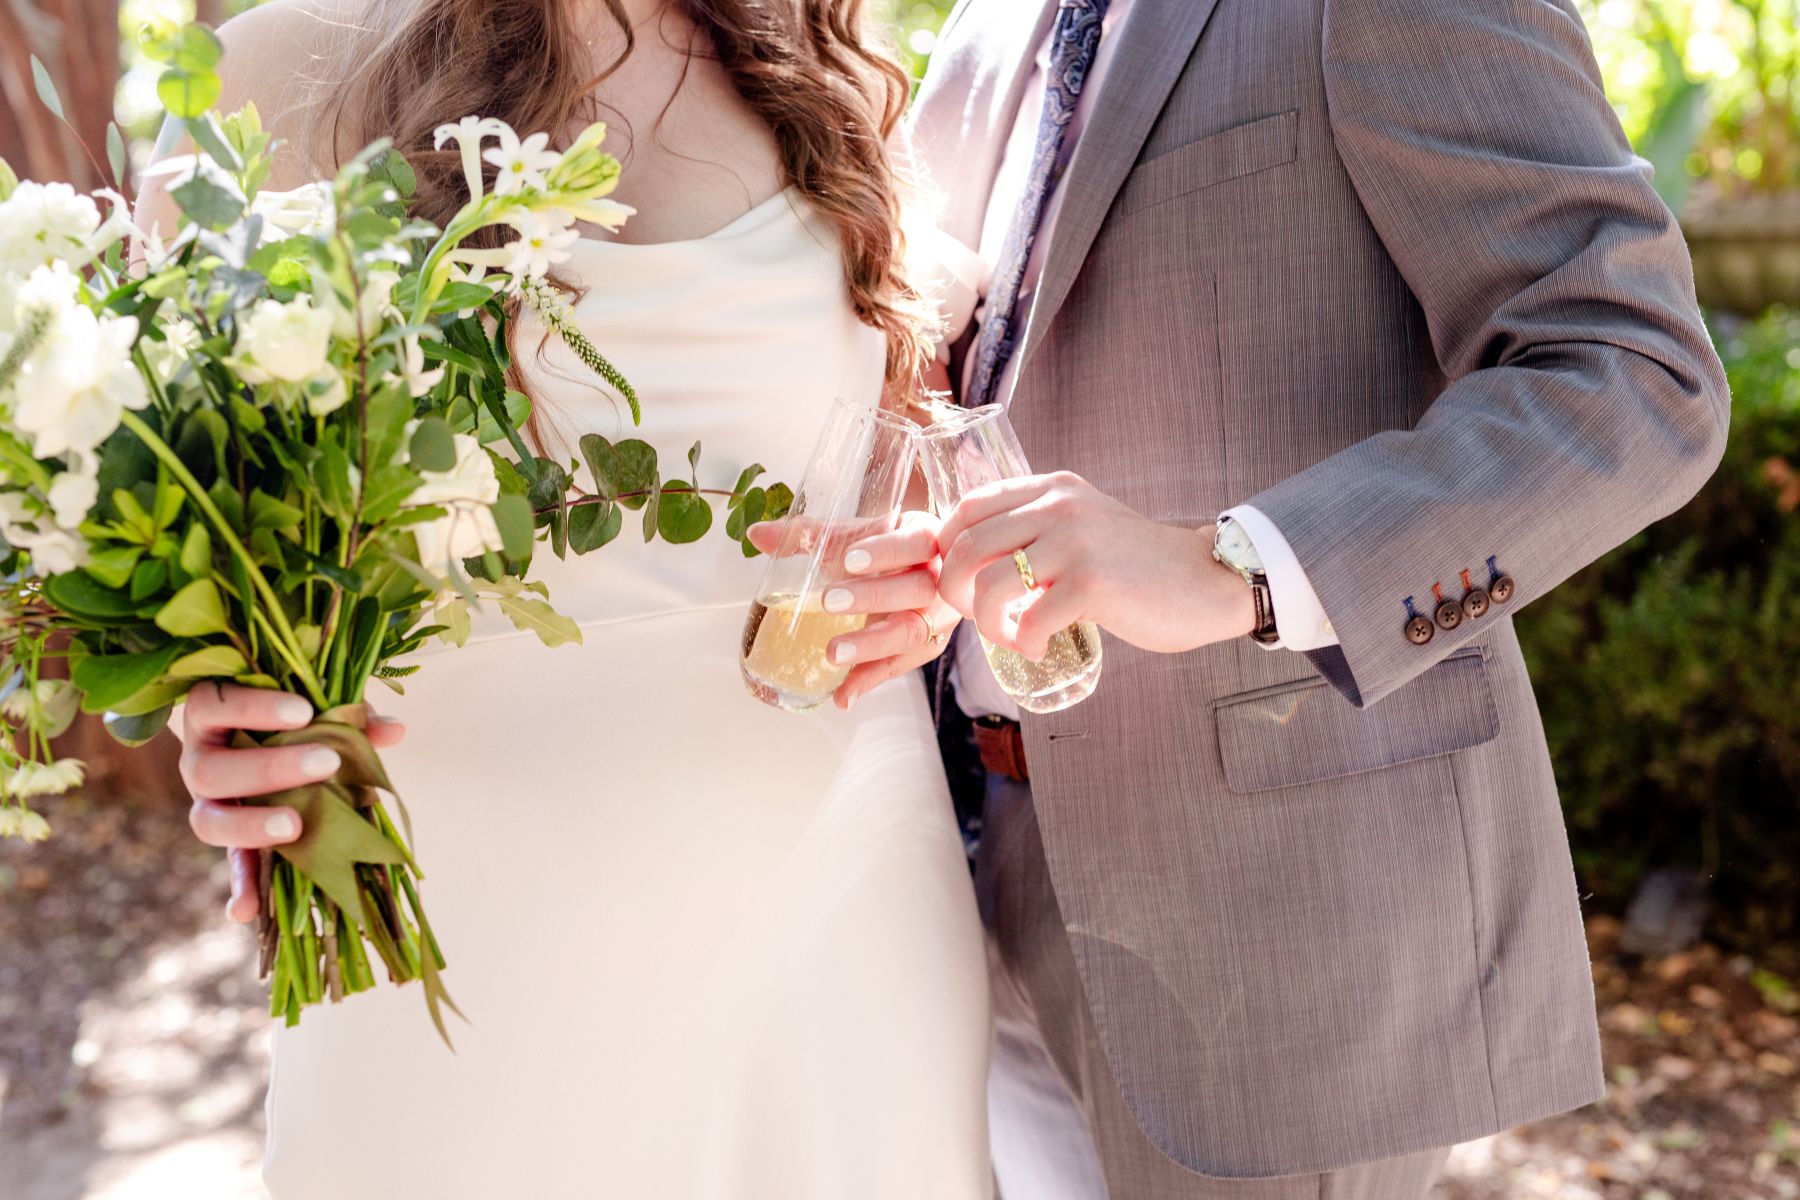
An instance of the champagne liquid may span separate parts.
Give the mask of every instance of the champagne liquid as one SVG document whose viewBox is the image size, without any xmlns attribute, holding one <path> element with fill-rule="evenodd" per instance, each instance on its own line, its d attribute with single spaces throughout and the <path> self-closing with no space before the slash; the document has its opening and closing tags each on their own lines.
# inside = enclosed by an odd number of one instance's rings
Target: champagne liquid
<svg viewBox="0 0 1800 1200">
<path fill-rule="evenodd" d="M 1013 651 L 997 647 L 983 638 L 982 643 L 988 662 L 1002 688 L 1026 711 L 1041 714 L 1055 712 L 1085 699 L 1096 687 L 1102 666 L 1101 645 L 1095 624 L 1081 621 L 1051 636 L 1045 657 L 1036 663 Z"/>
<path fill-rule="evenodd" d="M 826 702 L 847 676 L 851 666 L 831 664 L 825 648 L 832 638 L 864 628 L 868 614 L 832 614 L 824 611 L 816 595 L 803 600 L 793 595 L 779 595 L 752 602 L 745 626 L 741 656 L 741 673 L 750 692 L 765 703 L 794 711 L 805 711 Z"/>
</svg>

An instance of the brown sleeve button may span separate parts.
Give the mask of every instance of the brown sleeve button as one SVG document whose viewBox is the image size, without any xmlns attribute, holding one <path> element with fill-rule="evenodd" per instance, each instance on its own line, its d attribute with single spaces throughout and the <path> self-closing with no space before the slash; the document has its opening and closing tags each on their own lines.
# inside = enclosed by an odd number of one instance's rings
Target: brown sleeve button
<svg viewBox="0 0 1800 1200">
<path fill-rule="evenodd" d="M 1461 600 L 1461 606 L 1464 613 L 1468 618 L 1473 619 L 1481 617 L 1489 610 L 1490 604 L 1489 594 L 1484 588 L 1474 587 L 1465 593 Z"/>
<path fill-rule="evenodd" d="M 1515 591 L 1515 582 L 1510 575 L 1502 574 L 1491 580 L 1488 590 L 1494 602 L 1505 603 L 1511 599 Z"/>
<path fill-rule="evenodd" d="M 1434 614 L 1436 624 L 1441 628 L 1447 631 L 1457 628 L 1463 620 L 1463 609 L 1456 601 L 1446 599 L 1437 605 Z"/>
<path fill-rule="evenodd" d="M 1406 622 L 1405 631 L 1407 638 L 1416 645 L 1423 645 L 1429 642 L 1434 635 L 1435 629 L 1431 620 L 1423 615 L 1418 615 L 1411 618 Z"/>
</svg>

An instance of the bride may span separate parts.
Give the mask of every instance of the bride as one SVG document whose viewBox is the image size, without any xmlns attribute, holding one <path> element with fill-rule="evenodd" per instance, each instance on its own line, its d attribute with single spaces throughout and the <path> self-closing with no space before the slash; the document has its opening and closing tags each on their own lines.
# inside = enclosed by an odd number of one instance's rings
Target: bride
<svg viewBox="0 0 1800 1200">
<path fill-rule="evenodd" d="M 583 630 L 583 644 L 546 649 L 505 622 L 479 624 L 465 649 L 430 657 L 373 735 L 413 813 L 434 924 L 452 958 L 448 984 L 469 1021 L 446 1051 L 413 989 L 381 988 L 277 1031 L 264 1176 L 277 1200 L 503 1196 L 750 1200 L 960 1200 L 990 1196 L 983 1099 L 989 1032 L 981 934 L 916 666 L 952 619 L 926 573 L 875 563 L 851 589 L 870 626 L 846 638 L 858 664 L 833 708 L 800 718 L 755 704 L 736 679 L 739 632 L 762 565 L 720 536 L 685 547 L 618 543 L 563 563 L 541 548 L 532 568 Z M 617 198 L 639 209 L 619 236 L 585 235 L 557 273 L 582 292 L 577 319 L 645 396 L 643 436 L 674 462 L 699 438 L 711 467 L 730 475 L 754 460 L 795 482 L 834 396 L 868 403 L 913 379 L 930 343 L 900 263 L 899 193 L 885 147 L 906 94 L 903 75 L 858 36 L 860 0 L 415 0 L 343 9 L 350 0 L 276 0 L 227 24 L 224 111 L 253 100 L 284 147 L 271 188 L 299 186 L 377 136 L 391 136 L 419 171 L 418 215 L 440 222 L 462 201 L 460 170 L 431 146 L 433 128 L 474 113 L 563 138 L 601 116 L 626 167 Z M 312 716 L 301 698 L 230 687 L 196 689 L 186 710 L 184 768 L 199 836 L 234 851 L 233 918 L 255 917 L 255 852 L 299 833 L 294 812 L 232 803 L 331 774 L 329 749 L 226 749 L 230 731 L 292 729 Z M 540 440 L 626 434 L 630 424 L 556 343 L 525 327 L 517 340 Z M 142 227 L 176 224 L 167 196 L 146 196 Z"/>
</svg>

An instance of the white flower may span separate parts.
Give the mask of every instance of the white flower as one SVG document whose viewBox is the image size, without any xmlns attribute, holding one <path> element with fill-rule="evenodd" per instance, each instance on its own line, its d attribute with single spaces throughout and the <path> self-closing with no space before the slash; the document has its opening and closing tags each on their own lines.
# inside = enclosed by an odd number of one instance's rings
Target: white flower
<svg viewBox="0 0 1800 1200">
<path fill-rule="evenodd" d="M 459 565 L 461 560 L 501 549 L 503 544 L 491 510 L 501 491 L 491 458 L 473 436 L 455 434 L 456 463 L 448 472 L 421 471 L 424 482 L 408 497 L 411 506 L 437 505 L 446 509 L 445 516 L 414 527 L 422 565 L 429 570 L 445 570 Z"/>
<path fill-rule="evenodd" d="M 64 472 L 55 476 L 48 490 L 47 496 L 56 524 L 67 530 L 76 530 L 86 518 L 98 498 L 98 480 L 90 475 Z"/>
<path fill-rule="evenodd" d="M 559 205 L 559 209 L 573 219 L 585 222 L 610 231 L 617 231 L 637 210 L 630 206 L 604 198 Z"/>
<path fill-rule="evenodd" d="M 356 341 L 360 330 L 362 336 L 372 339 L 387 319 L 399 319 L 401 315 L 392 301 L 392 294 L 400 279 L 399 272 L 378 269 L 370 271 L 364 281 L 354 310 L 346 306 L 330 284 L 321 283 L 319 290 L 321 307 L 330 309 L 333 316 L 333 335 L 345 341 Z"/>
<path fill-rule="evenodd" d="M 164 321 L 159 327 L 164 337 L 160 340 L 145 338 L 140 344 L 146 362 L 158 383 L 165 386 L 176 379 L 202 340 L 198 328 L 183 317 Z"/>
<path fill-rule="evenodd" d="M 322 181 L 316 181 L 285 192 L 258 192 L 250 206 L 252 212 L 264 218 L 265 226 L 262 240 L 266 243 L 282 236 L 329 236 L 335 229 L 335 201 L 332 185 Z"/>
<path fill-rule="evenodd" d="M 304 391 L 307 409 L 313 416 L 324 416 L 336 411 L 348 401 L 349 392 L 341 372 L 330 370 L 307 382 Z"/>
<path fill-rule="evenodd" d="M 42 184 L 25 180 L 0 207 L 0 274 L 23 274 L 55 260 L 84 262 L 91 256 L 90 241 L 102 223 L 99 208 L 91 197 L 78 193 L 67 183 Z"/>
<path fill-rule="evenodd" d="M 495 185 L 495 194 L 506 195 L 526 189 L 545 190 L 546 176 L 561 160 L 561 154 L 547 149 L 549 135 L 544 132 L 534 133 L 521 140 L 510 127 L 502 125 L 498 130 L 500 145 L 487 150 L 483 155 L 484 160 L 496 166 L 499 172 Z"/>
<path fill-rule="evenodd" d="M 499 135 L 502 130 L 509 130 L 505 123 L 496 119 L 467 116 L 456 123 L 439 126 L 434 132 L 434 147 L 441 150 L 447 141 L 455 141 L 459 147 L 462 165 L 471 200 L 480 199 L 485 193 L 480 165 L 481 143 L 487 137 Z"/>
<path fill-rule="evenodd" d="M 59 313 L 35 351 L 25 361 L 13 385 L 15 429 L 32 437 L 33 452 L 39 459 L 95 449 L 119 426 L 122 409 L 142 409 L 149 401 L 146 385 L 129 357 L 139 329 L 136 318 L 94 313 L 79 304 Z"/>
<path fill-rule="evenodd" d="M 427 371 L 424 351 L 419 337 L 413 336 L 404 339 L 404 355 L 402 365 L 402 373 L 408 384 L 410 392 L 414 397 L 423 395 L 435 387 L 444 375 L 444 366 L 439 366 Z"/>
<path fill-rule="evenodd" d="M 567 213 L 555 211 L 534 212 L 530 211 L 513 215 L 508 221 L 519 231 L 519 239 L 507 246 L 510 256 L 504 269 L 516 278 L 542 278 L 552 266 L 567 260 L 570 256 L 567 248 L 580 239 L 579 231 L 572 227 L 573 217 Z"/>
<path fill-rule="evenodd" d="M 63 574 L 76 570 L 87 562 L 87 542 L 77 534 L 58 528 L 52 528 L 26 536 L 20 548 L 29 552 L 34 573 L 40 575 Z"/>
<path fill-rule="evenodd" d="M 47 822 L 38 814 L 27 809 L 8 805 L 0 805 L 0 838 L 15 837 L 31 842 L 41 842 L 49 836 L 50 830 Z"/>
<path fill-rule="evenodd" d="M 237 337 L 238 368 L 249 383 L 276 382 L 301 383 L 321 373 L 327 362 L 334 319 L 333 312 L 315 308 L 309 295 L 301 295 L 286 304 L 269 298 L 258 302 L 247 317 L 241 319 Z"/>
<path fill-rule="evenodd" d="M 84 778 L 84 766 L 79 760 L 63 759 L 49 764 L 30 762 L 24 762 L 15 770 L 7 781 L 6 791 L 14 797 L 23 798 L 64 793 L 80 785 Z"/>
</svg>

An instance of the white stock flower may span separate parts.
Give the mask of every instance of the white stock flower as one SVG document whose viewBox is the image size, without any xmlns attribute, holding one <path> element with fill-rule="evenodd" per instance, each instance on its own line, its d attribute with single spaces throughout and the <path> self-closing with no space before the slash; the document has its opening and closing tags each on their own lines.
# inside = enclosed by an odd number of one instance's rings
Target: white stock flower
<svg viewBox="0 0 1800 1200">
<path fill-rule="evenodd" d="M 147 389 L 130 356 L 138 331 L 137 318 L 95 313 L 78 304 L 59 312 L 36 349 L 27 357 L 13 384 L 15 429 L 31 438 L 34 454 L 40 459 L 96 449 L 118 426 L 123 409 L 142 409 L 149 401 Z"/>
<path fill-rule="evenodd" d="M 328 310 L 315 308 L 309 295 L 301 295 L 286 303 L 263 298 L 240 323 L 236 347 L 238 368 L 249 383 L 275 382 L 302 383 L 321 373 L 327 362 L 335 314 Z"/>
<path fill-rule="evenodd" d="M 163 321 L 159 327 L 164 337 L 160 340 L 146 338 L 141 341 L 140 346 L 147 364 L 159 384 L 166 385 L 174 380 L 203 341 L 196 326 L 183 317 Z"/>
<path fill-rule="evenodd" d="M 497 195 L 506 195 L 526 189 L 545 190 L 546 176 L 562 159 L 562 154 L 547 149 L 549 135 L 545 132 L 532 133 L 522 140 L 510 127 L 501 125 L 497 132 L 501 144 L 485 151 L 483 160 L 499 168 L 494 190 Z"/>
<path fill-rule="evenodd" d="M 285 192 L 258 191 L 250 206 L 252 213 L 261 216 L 266 224 L 262 239 L 266 243 L 280 236 L 328 236 L 335 231 L 335 201 L 332 185 L 326 182 L 316 181 Z"/>
<path fill-rule="evenodd" d="M 491 510 L 501 491 L 491 458 L 473 436 L 454 434 L 456 463 L 449 471 L 421 471 L 423 482 L 408 499 L 411 506 L 442 506 L 446 515 L 414 527 L 422 564 L 429 570 L 443 570 L 460 565 L 461 560 L 501 549 L 503 544 Z"/>
<path fill-rule="evenodd" d="M 516 279 L 541 279 L 551 267 L 570 258 L 568 247 L 580 239 L 580 232 L 573 227 L 573 217 L 564 211 L 527 211 L 510 217 L 508 222 L 518 230 L 519 238 L 504 248 L 511 253 L 504 269 Z"/>
<path fill-rule="evenodd" d="M 81 536 L 63 529 L 54 527 L 28 536 L 20 548 L 29 552 L 34 573 L 38 575 L 65 574 L 87 563 L 87 543 Z"/>
<path fill-rule="evenodd" d="M 77 530 L 93 507 L 98 497 L 98 483 L 94 476 L 71 472 L 63 472 L 55 476 L 47 492 L 47 496 L 55 523 L 67 531 Z"/>
<path fill-rule="evenodd" d="M 472 115 L 462 118 L 458 123 L 439 126 L 434 133 L 434 147 L 441 150 L 448 141 L 455 141 L 459 148 L 462 166 L 471 200 L 479 199 L 484 193 L 481 169 L 481 143 L 487 137 L 500 135 L 502 130 L 510 131 L 504 122 L 491 118 L 480 118 Z"/>
<path fill-rule="evenodd" d="M 91 197 L 76 192 L 69 184 L 60 182 L 45 184 L 24 180 L 0 206 L 0 274 L 23 274 L 55 260 L 85 262 L 91 255 L 90 242 L 102 223 L 99 208 Z"/>
</svg>

